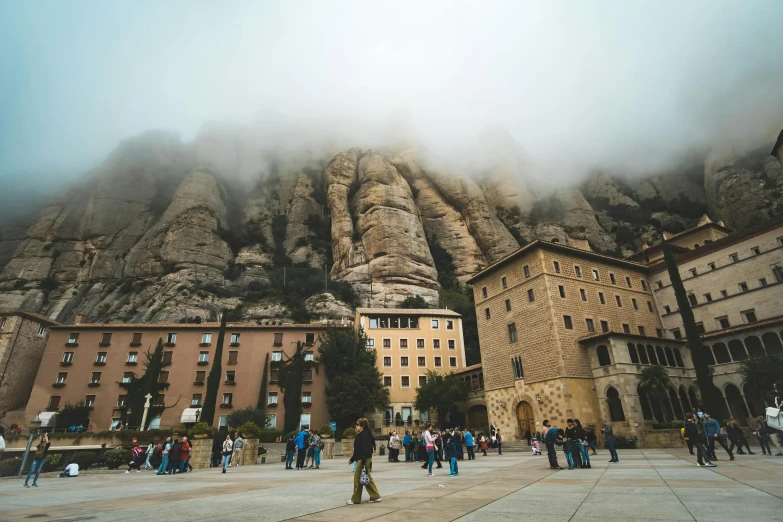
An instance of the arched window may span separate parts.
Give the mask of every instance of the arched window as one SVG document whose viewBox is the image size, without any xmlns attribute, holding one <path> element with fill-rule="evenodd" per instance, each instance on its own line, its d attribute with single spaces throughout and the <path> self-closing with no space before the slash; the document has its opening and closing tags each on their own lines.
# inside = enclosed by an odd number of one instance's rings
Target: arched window
<svg viewBox="0 0 783 522">
<path fill-rule="evenodd" d="M 751 416 L 763 416 L 765 413 L 766 406 L 764 394 L 753 388 L 748 381 L 746 382 L 743 387 L 744 396 L 748 405 L 751 410 L 750 412 Z"/>
<path fill-rule="evenodd" d="M 744 346 L 740 340 L 736 339 L 729 341 L 728 345 L 731 356 L 734 361 L 742 361 L 748 359 L 748 356 Z"/>
<path fill-rule="evenodd" d="M 637 345 L 638 351 L 638 353 L 641 363 L 646 365 L 650 364 L 644 345 L 640 344 Z"/>
<path fill-rule="evenodd" d="M 680 350 L 678 348 L 674 348 L 674 356 L 676 363 L 677 367 L 684 367 L 684 363 L 681 354 Z"/>
<path fill-rule="evenodd" d="M 670 367 L 674 367 L 677 366 L 674 358 L 672 350 L 670 347 L 666 346 L 667 347 L 664 347 L 667 362 Z"/>
<path fill-rule="evenodd" d="M 655 347 L 658 361 L 658 364 L 662 366 L 668 366 L 668 363 L 663 349 L 660 345 Z"/>
<path fill-rule="evenodd" d="M 764 357 L 766 354 L 760 339 L 755 336 L 751 336 L 744 339 L 744 343 L 747 349 L 750 358 L 755 358 Z"/>
<path fill-rule="evenodd" d="M 691 407 L 692 409 L 700 405 L 697 394 L 694 387 L 690 386 L 688 389 L 688 396 Z"/>
<path fill-rule="evenodd" d="M 716 363 L 714 358 L 712 349 L 708 346 L 704 344 L 705 354 L 708 365 L 715 365 Z"/>
<path fill-rule="evenodd" d="M 749 415 L 745 403 L 739 390 L 736 386 L 730 384 L 726 386 L 725 391 L 726 400 L 730 408 L 730 414 L 733 418 L 737 419 L 742 426 L 747 426 L 747 418 Z"/>
<path fill-rule="evenodd" d="M 607 404 L 611 420 L 616 422 L 625 421 L 625 417 L 622 403 L 617 390 L 613 387 L 609 387 L 607 391 Z"/>
<path fill-rule="evenodd" d="M 685 416 L 678 396 L 675 388 L 671 387 L 668 391 L 670 401 L 673 409 L 674 419 L 679 420 L 684 420 Z"/>
<path fill-rule="evenodd" d="M 647 348 L 647 353 L 650 360 L 650 364 L 654 365 L 661 364 L 657 359 L 653 346 L 649 345 L 647 345 L 646 350 Z"/>
<path fill-rule="evenodd" d="M 636 349 L 635 345 L 632 343 L 627 343 L 629 355 L 631 362 L 635 364 L 639 364 L 639 358 Z"/>
<path fill-rule="evenodd" d="M 783 346 L 780 340 L 777 335 L 773 332 L 768 332 L 762 335 L 762 341 L 766 349 L 767 355 L 776 355 L 783 354 Z"/>
<path fill-rule="evenodd" d="M 653 415 L 651 407 L 645 390 L 641 387 L 637 387 L 637 392 L 642 411 L 643 416 L 644 420 L 653 420 Z"/>
<path fill-rule="evenodd" d="M 600 345 L 597 347 L 597 351 L 598 361 L 600 366 L 611 366 L 611 361 L 607 347 L 604 345 Z"/>
<path fill-rule="evenodd" d="M 715 358 L 717 364 L 723 364 L 731 362 L 731 358 L 729 357 L 729 353 L 727 348 L 725 344 L 721 343 L 717 343 L 712 347 Z"/>
<path fill-rule="evenodd" d="M 686 411 L 691 411 L 693 407 L 689 400 L 688 395 L 684 387 L 680 385 L 679 392 L 679 398 L 681 403 L 683 407 Z"/>
</svg>

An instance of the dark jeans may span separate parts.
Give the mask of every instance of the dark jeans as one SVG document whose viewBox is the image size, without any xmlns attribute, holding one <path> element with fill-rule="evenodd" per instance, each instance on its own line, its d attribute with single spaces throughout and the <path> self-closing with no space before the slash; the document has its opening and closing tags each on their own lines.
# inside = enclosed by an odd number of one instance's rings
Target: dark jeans
<svg viewBox="0 0 783 522">
<path fill-rule="evenodd" d="M 710 461 L 710 455 L 707 448 L 705 446 L 701 441 L 694 441 L 693 443 L 697 450 L 697 461 L 699 464 L 703 464 L 705 460 Z"/>
<path fill-rule="evenodd" d="M 761 446 L 762 452 L 765 452 L 771 455 L 771 451 L 768 440 L 759 440 L 759 442 Z"/>
<path fill-rule="evenodd" d="M 467 446 L 468 460 L 475 460 L 474 447 L 475 446 Z"/>
<path fill-rule="evenodd" d="M 686 443 L 688 447 L 690 454 L 692 455 L 694 454 L 693 449 L 694 445 L 692 441 L 690 439 L 686 439 Z"/>
<path fill-rule="evenodd" d="M 742 453 L 742 447 L 745 446 L 749 454 L 751 451 L 748 442 L 744 437 L 737 440 L 732 440 L 730 446 L 730 450 L 733 454 L 735 446 L 737 446 L 740 453 L 741 451 Z"/>
<path fill-rule="evenodd" d="M 173 474 L 177 472 L 179 469 L 180 465 L 180 461 L 178 460 L 172 460 L 170 456 L 169 462 L 168 471 L 169 474 Z"/>
<path fill-rule="evenodd" d="M 713 458 L 717 459 L 715 452 L 715 442 L 718 442 L 725 450 L 731 457 L 732 453 L 727 446 L 722 436 L 716 437 L 708 437 L 708 449 L 710 454 Z"/>
<path fill-rule="evenodd" d="M 619 462 L 619 458 L 615 448 L 615 441 L 616 440 L 612 439 L 606 441 L 606 446 L 610 453 L 611 459 L 611 461 L 615 462 Z"/>
<path fill-rule="evenodd" d="M 547 450 L 547 454 L 549 461 L 550 467 L 554 468 L 559 467 L 557 460 L 555 444 L 551 442 L 547 442 L 545 445 Z"/>
<path fill-rule="evenodd" d="M 303 468 L 306 456 L 306 450 L 307 449 L 303 448 L 302 449 L 298 449 L 297 458 L 297 463 L 296 467 L 299 468 Z"/>
<path fill-rule="evenodd" d="M 292 466 L 295 456 L 296 452 L 293 450 L 286 452 L 286 469 L 293 469 Z"/>
<path fill-rule="evenodd" d="M 498 442 L 497 445 L 498 449 L 498 453 L 499 455 L 502 454 L 502 442 Z"/>
</svg>

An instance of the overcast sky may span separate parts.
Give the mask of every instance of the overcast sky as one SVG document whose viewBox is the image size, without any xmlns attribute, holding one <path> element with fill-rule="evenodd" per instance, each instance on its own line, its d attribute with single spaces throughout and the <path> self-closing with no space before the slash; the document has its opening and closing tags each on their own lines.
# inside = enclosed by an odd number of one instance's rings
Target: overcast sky
<svg viewBox="0 0 783 522">
<path fill-rule="evenodd" d="M 390 114 L 407 108 L 421 141 L 440 151 L 461 150 L 488 124 L 505 125 L 540 170 L 573 173 L 593 165 L 638 171 L 662 168 L 686 151 L 728 138 L 772 141 L 783 126 L 783 4 L 780 0 L 504 2 L 370 1 L 172 1 L 0 0 L 0 176 L 46 172 L 77 174 L 97 164 L 121 139 L 154 128 L 171 129 L 190 141 L 206 121 L 248 122 L 273 116 L 279 121 L 318 122 L 333 131 L 366 138 L 369 129 L 381 129 Z"/>
</svg>

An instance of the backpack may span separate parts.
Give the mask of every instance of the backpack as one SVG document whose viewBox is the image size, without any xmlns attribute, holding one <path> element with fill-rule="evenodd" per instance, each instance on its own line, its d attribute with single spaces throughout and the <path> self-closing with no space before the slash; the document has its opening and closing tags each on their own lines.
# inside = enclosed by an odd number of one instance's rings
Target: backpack
<svg viewBox="0 0 783 522">
<path fill-rule="evenodd" d="M 318 444 L 318 448 L 321 450 L 323 450 L 325 447 L 325 443 L 323 439 L 320 439 Z"/>
</svg>

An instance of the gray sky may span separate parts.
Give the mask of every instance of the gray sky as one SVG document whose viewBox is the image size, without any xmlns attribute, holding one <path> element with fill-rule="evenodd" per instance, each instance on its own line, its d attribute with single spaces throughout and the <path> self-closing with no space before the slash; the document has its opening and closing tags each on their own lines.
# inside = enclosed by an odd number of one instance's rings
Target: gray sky
<svg viewBox="0 0 783 522">
<path fill-rule="evenodd" d="M 407 108 L 421 140 L 444 154 L 465 150 L 487 124 L 505 125 L 524 149 L 535 170 L 547 175 L 575 175 L 595 165 L 637 172 L 664 168 L 686 151 L 724 140 L 772 141 L 783 126 L 782 2 L 778 0 L 696 1 L 451 2 L 301 1 L 264 2 L 29 0 L 0 0 L 0 177 L 23 183 L 17 174 L 74 176 L 95 165 L 124 138 L 152 128 L 171 129 L 190 141 L 207 120 L 244 123 L 273 116 L 275 120 L 317 126 L 360 140 L 379 134 L 390 114 Z"/>
</svg>

